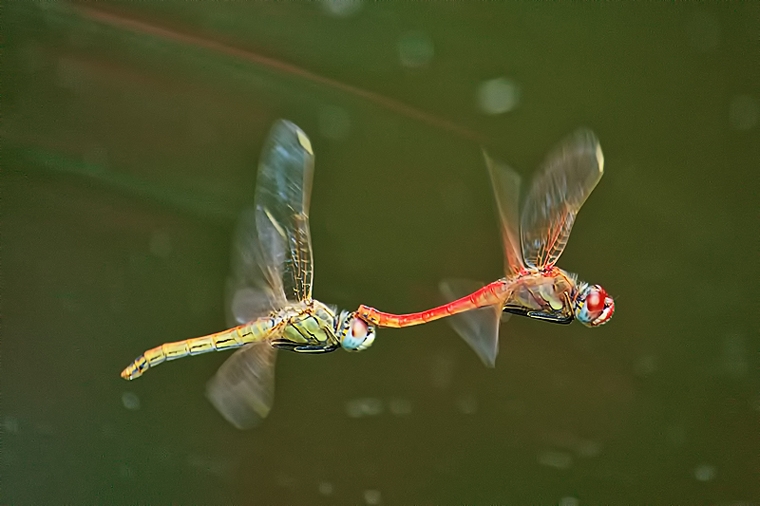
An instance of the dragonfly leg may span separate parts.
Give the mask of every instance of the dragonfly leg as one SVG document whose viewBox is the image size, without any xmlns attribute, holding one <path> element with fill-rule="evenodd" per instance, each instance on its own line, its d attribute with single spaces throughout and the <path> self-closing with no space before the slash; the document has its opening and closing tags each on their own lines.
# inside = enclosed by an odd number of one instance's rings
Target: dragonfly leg
<svg viewBox="0 0 760 506">
<path fill-rule="evenodd" d="M 294 351 L 294 349 L 300 345 L 298 344 L 286 339 L 277 339 L 270 341 L 271 346 L 275 348 L 290 351 Z"/>
<path fill-rule="evenodd" d="M 338 344 L 332 344 L 330 345 L 304 345 L 298 346 L 292 351 L 303 353 L 317 354 L 322 353 L 326 353 L 334 351 L 340 347 Z"/>
<path fill-rule="evenodd" d="M 529 316 L 530 310 L 524 307 L 518 306 L 504 306 L 502 310 L 504 312 L 518 315 L 523 316 Z"/>
<path fill-rule="evenodd" d="M 296 343 L 286 339 L 279 339 L 271 341 L 271 345 L 276 348 L 302 353 L 310 353 L 315 354 L 322 353 L 326 353 L 334 351 L 340 347 L 340 344 L 310 345 Z"/>
<path fill-rule="evenodd" d="M 563 324 L 569 324 L 573 321 L 574 317 L 572 314 L 567 314 L 560 312 L 550 312 L 532 311 L 528 311 L 527 314 L 528 317 L 545 321 L 552 323 Z"/>
<path fill-rule="evenodd" d="M 524 307 L 516 306 L 505 306 L 502 312 L 509 313 L 559 324 L 568 324 L 572 322 L 574 318 L 573 314 L 560 311 L 548 312 L 533 310 Z"/>
</svg>

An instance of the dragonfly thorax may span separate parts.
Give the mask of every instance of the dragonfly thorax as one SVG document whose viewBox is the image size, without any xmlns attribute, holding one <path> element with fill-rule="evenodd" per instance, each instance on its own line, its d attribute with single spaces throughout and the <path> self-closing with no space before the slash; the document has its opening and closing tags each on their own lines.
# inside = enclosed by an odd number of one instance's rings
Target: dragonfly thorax
<svg viewBox="0 0 760 506">
<path fill-rule="evenodd" d="M 309 353 L 320 353 L 332 351 L 338 348 L 340 344 L 335 333 L 336 311 L 332 308 L 318 301 L 313 300 L 300 303 L 281 312 L 276 316 L 282 323 L 282 333 L 271 343 L 277 348 Z"/>
<path fill-rule="evenodd" d="M 542 270 L 537 268 L 527 269 L 511 283 L 511 293 L 504 306 L 512 306 L 521 308 L 525 310 L 544 313 L 565 313 L 572 314 L 572 310 L 569 306 L 575 287 L 575 276 L 555 267 L 549 270 Z"/>
</svg>

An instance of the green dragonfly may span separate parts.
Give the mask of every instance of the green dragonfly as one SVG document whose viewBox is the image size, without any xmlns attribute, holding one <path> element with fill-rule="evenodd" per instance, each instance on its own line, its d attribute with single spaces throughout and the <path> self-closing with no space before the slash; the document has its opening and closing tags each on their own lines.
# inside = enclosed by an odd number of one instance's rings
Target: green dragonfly
<svg viewBox="0 0 760 506">
<path fill-rule="evenodd" d="M 164 344 L 146 351 L 120 373 L 127 381 L 139 377 L 147 370 L 169 360 L 216 351 L 239 349 L 221 367 L 207 385 L 207 397 L 229 422 L 241 429 L 254 427 L 268 415 L 274 399 L 274 369 L 277 349 L 283 349 L 303 353 L 325 353 L 341 348 L 350 351 L 360 351 L 370 347 L 375 338 L 375 327 L 348 311 L 342 311 L 312 298 L 313 258 L 309 222 L 309 208 L 314 166 L 314 155 L 309 138 L 297 125 L 285 120 L 277 120 L 273 126 L 263 149 L 259 166 L 253 207 L 245 210 L 239 221 L 233 246 L 232 271 L 227 284 L 228 325 L 236 325 L 227 330 L 202 337 Z"/>
</svg>

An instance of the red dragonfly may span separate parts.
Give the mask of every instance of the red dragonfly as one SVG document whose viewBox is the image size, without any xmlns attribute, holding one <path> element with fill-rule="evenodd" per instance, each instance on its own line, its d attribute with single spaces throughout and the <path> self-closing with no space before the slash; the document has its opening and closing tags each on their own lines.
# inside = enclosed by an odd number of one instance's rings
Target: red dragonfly
<svg viewBox="0 0 760 506">
<path fill-rule="evenodd" d="M 520 189 L 520 177 L 515 171 L 484 153 L 498 207 L 505 260 L 505 277 L 484 286 L 465 281 L 446 281 L 441 284 L 442 293 L 452 302 L 426 311 L 400 315 L 387 313 L 362 305 L 355 314 L 378 326 L 399 328 L 421 324 L 452 315 L 452 325 L 488 366 L 494 366 L 498 348 L 499 321 L 513 314 L 566 325 L 576 319 L 588 327 L 600 326 L 610 320 L 614 312 L 614 301 L 601 286 L 588 284 L 555 265 L 567 243 L 576 215 L 602 176 L 604 160 L 601 147 L 595 135 L 590 130 L 579 130 L 562 141 L 546 159 L 534 180 L 518 219 L 518 205 Z"/>
</svg>

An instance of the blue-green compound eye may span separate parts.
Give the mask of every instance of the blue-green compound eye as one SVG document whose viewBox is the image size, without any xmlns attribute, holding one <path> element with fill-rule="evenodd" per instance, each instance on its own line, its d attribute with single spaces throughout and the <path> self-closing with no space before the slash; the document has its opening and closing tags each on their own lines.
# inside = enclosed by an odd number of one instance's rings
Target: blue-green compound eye
<svg viewBox="0 0 760 506">
<path fill-rule="evenodd" d="M 361 351 L 367 349 L 373 344 L 375 337 L 375 329 L 374 325 L 369 324 L 360 318 L 354 316 L 348 321 L 344 332 L 341 338 L 341 346 L 348 351 Z"/>
</svg>

